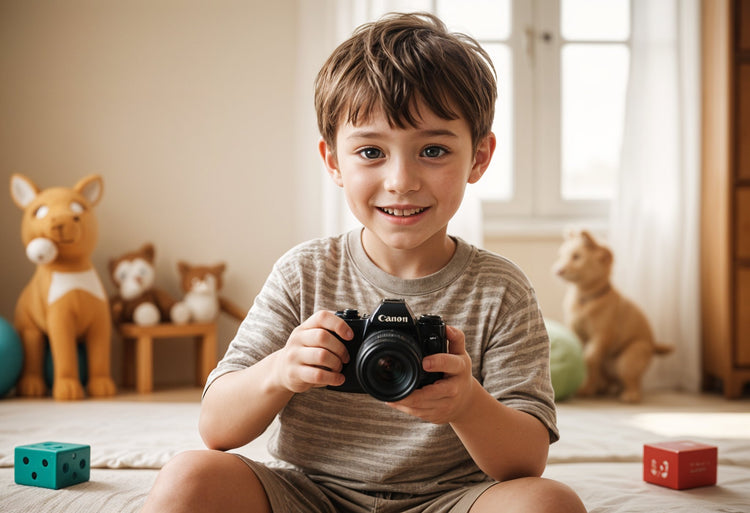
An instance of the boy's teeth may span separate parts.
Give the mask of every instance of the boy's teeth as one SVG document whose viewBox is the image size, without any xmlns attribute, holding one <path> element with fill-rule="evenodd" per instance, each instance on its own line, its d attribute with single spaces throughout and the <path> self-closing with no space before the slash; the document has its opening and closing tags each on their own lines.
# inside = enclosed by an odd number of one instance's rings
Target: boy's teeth
<svg viewBox="0 0 750 513">
<path fill-rule="evenodd" d="M 425 210 L 422 208 L 409 209 L 407 210 L 397 209 L 383 208 L 382 210 L 387 213 L 391 215 L 398 216 L 409 216 L 420 213 Z"/>
</svg>

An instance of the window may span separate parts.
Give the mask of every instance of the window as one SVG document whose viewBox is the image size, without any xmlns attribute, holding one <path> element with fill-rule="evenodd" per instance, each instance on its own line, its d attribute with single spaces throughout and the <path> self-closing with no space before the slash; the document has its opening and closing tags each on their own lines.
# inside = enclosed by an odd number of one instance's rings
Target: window
<svg viewBox="0 0 750 513">
<path fill-rule="evenodd" d="M 389 11 L 430 11 L 436 13 L 452 30 L 466 33 L 478 40 L 490 55 L 498 75 L 498 98 L 494 127 L 498 145 L 490 169 L 472 190 L 482 201 L 485 226 L 508 226 L 510 220 L 523 225 L 554 220 L 605 220 L 613 193 L 619 162 L 630 52 L 631 12 L 630 0 L 372 0 L 358 5 L 361 14 L 372 20 Z"/>
<path fill-rule="evenodd" d="M 495 125 L 498 147 L 494 163 L 478 187 L 488 221 L 509 216 L 524 217 L 528 219 L 604 217 L 613 194 L 619 161 L 629 60 L 630 0 L 437 0 L 434 11 L 453 29 L 466 32 L 478 39 L 491 55 L 498 73 L 499 93 Z"/>
</svg>

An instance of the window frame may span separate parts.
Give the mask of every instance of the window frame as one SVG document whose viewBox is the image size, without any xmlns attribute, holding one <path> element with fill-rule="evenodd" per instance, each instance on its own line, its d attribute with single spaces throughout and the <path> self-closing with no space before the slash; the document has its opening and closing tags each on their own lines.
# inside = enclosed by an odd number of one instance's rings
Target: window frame
<svg viewBox="0 0 750 513">
<path fill-rule="evenodd" d="M 510 34 L 507 39 L 477 38 L 481 45 L 496 43 L 508 45 L 511 55 L 513 79 L 510 89 L 515 96 L 511 104 L 511 142 L 513 154 L 510 166 L 513 184 L 513 195 L 509 200 L 481 198 L 476 188 L 488 187 L 486 178 L 470 186 L 473 190 L 471 202 L 481 202 L 482 233 L 488 237 L 507 236 L 518 238 L 558 236 L 565 227 L 572 225 L 584 225 L 594 230 L 607 231 L 611 200 L 567 200 L 562 197 L 561 141 L 562 137 L 561 88 L 561 50 L 564 44 L 611 44 L 624 45 L 632 52 L 633 10 L 632 0 L 629 6 L 630 35 L 627 39 L 614 41 L 586 40 L 562 40 L 560 21 L 561 12 L 560 0 L 509 0 L 511 15 Z M 335 41 L 348 36 L 351 29 L 366 21 L 376 19 L 388 12 L 429 11 L 438 15 L 438 0 L 327 0 L 328 9 L 335 21 L 332 27 Z M 446 17 L 441 17 L 451 29 L 471 33 Z M 338 226 L 348 227 L 351 222 L 328 220 Z M 549 42 L 544 41 L 545 33 L 552 35 Z M 534 69 L 545 69 L 547 74 L 540 74 Z M 340 214 L 332 214 L 332 219 L 338 219 Z M 518 91 L 530 92 L 519 96 Z"/>
<path fill-rule="evenodd" d="M 512 119 L 513 155 L 511 166 L 513 193 L 511 199 L 482 199 L 483 219 L 488 232 L 504 232 L 525 229 L 552 230 L 559 234 L 560 225 L 581 222 L 602 226 L 606 224 L 611 200 L 565 199 L 562 195 L 562 49 L 569 44 L 624 45 L 630 50 L 631 42 L 630 35 L 626 40 L 563 39 L 560 25 L 561 9 L 559 0 L 511 0 L 511 33 L 507 41 L 477 38 L 480 44 L 493 43 L 508 44 L 512 57 Z M 630 25 L 632 34 L 632 2 L 630 8 Z M 482 180 L 475 186 L 482 187 Z"/>
</svg>

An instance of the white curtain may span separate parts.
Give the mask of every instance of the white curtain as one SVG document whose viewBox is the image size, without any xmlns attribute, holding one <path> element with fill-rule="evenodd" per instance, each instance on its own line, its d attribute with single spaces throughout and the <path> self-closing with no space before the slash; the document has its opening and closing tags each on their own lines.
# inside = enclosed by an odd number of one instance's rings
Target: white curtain
<svg viewBox="0 0 750 513">
<path fill-rule="evenodd" d="M 618 288 L 642 307 L 650 320 L 658 341 L 676 345 L 676 351 L 669 356 L 655 359 L 643 381 L 646 388 L 666 388 L 696 391 L 700 386 L 699 193 L 699 0 L 632 0 L 633 7 L 632 49 L 621 163 L 617 196 L 612 206 L 609 239 L 615 255 L 614 281 Z"/>
<path fill-rule="evenodd" d="M 349 37 L 355 28 L 362 24 L 377 18 L 377 15 L 373 16 L 373 8 L 370 1 L 330 0 L 333 9 L 334 29 L 331 34 L 332 38 L 329 53 L 337 46 Z M 323 214 L 324 235 L 335 235 L 357 227 L 359 223 L 348 208 L 342 189 L 335 185 L 333 181 L 326 177 L 323 188 L 324 207 Z"/>
</svg>

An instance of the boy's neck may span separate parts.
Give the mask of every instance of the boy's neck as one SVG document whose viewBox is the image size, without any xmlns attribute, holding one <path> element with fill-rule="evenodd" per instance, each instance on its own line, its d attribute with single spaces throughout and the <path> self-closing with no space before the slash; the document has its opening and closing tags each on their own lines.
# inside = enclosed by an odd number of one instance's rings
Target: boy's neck
<svg viewBox="0 0 750 513">
<path fill-rule="evenodd" d="M 388 246 L 372 232 L 364 228 L 361 234 L 361 240 L 364 251 L 373 263 L 388 274 L 404 279 L 415 279 L 424 277 L 437 272 L 446 266 L 454 255 L 456 248 L 456 242 L 443 231 L 437 234 L 423 244 L 415 248 L 401 249 Z"/>
</svg>

